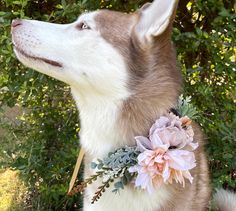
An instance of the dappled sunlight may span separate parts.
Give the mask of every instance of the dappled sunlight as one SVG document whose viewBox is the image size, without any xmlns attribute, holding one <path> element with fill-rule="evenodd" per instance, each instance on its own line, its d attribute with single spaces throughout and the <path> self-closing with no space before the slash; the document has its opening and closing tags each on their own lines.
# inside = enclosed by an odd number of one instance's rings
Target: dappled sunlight
<svg viewBox="0 0 236 211">
<path fill-rule="evenodd" d="M 0 206 L 0 210 L 3 211 L 13 210 L 15 211 L 19 210 L 20 211 L 22 210 L 22 205 L 21 207 L 23 195 L 25 191 L 25 188 L 22 181 L 20 179 L 17 171 L 15 171 L 8 169 L 3 169 L 1 170 L 0 171 L 0 202 L 1 200 Z"/>
<path fill-rule="evenodd" d="M 78 154 L 80 137 L 79 132 L 83 131 L 79 119 L 82 113 L 78 111 L 69 86 L 26 67 L 17 60 L 13 50 L 13 43 L 11 33 L 11 24 L 13 19 L 32 19 L 60 24 L 66 24 L 75 21 L 79 15 L 85 12 L 101 9 L 110 9 L 127 13 L 135 11 L 150 0 L 129 1 L 119 0 L 69 0 L 40 1 L 18 0 L 0 0 L 0 211 L 49 210 L 82 210 L 82 194 L 66 195 L 69 183 Z M 236 191 L 236 114 L 235 110 L 236 96 L 236 32 L 236 10 L 234 1 L 222 0 L 209 0 L 201 1 L 185 0 L 179 4 L 173 27 L 172 41 L 176 48 L 179 69 L 183 72 L 183 88 L 181 92 L 184 97 L 190 96 L 199 117 L 196 121 L 204 131 L 211 178 L 213 188 L 220 187 Z M 151 71 L 152 65 L 146 65 L 156 59 L 170 61 L 171 54 L 167 52 L 161 56 L 162 51 L 165 47 L 164 42 L 154 42 L 164 45 L 157 54 L 141 57 L 136 56 L 142 49 L 134 39 L 127 40 L 127 46 L 123 46 L 124 39 L 121 33 L 113 23 L 110 31 L 112 36 L 106 36 L 109 43 L 116 42 L 117 52 L 126 55 L 125 61 L 132 60 L 125 68 L 130 71 L 126 87 L 132 94 L 132 99 L 138 90 L 143 93 L 153 86 L 158 94 L 162 88 L 152 75 L 156 71 Z M 153 98 L 145 107 L 145 112 L 128 112 L 139 107 L 135 101 L 129 104 L 124 103 L 124 113 L 138 125 L 151 119 L 150 117 L 138 120 L 142 113 L 152 113 L 152 102 L 164 103 L 154 97 L 155 91 L 137 97 L 137 102 L 144 102 L 144 98 Z M 94 143 L 88 138 L 88 143 L 97 148 L 98 140 L 111 126 L 103 126 L 104 119 L 97 121 L 97 115 L 93 115 L 90 128 L 94 129 L 95 121 L 101 127 Z M 76 40 L 77 34 L 82 32 L 78 30 L 67 38 L 53 40 L 51 44 L 64 47 L 66 42 L 71 43 Z M 122 18 L 118 15 L 113 18 L 104 17 L 101 25 L 109 31 L 106 19 L 116 22 L 121 26 L 126 26 Z M 90 85 L 92 78 L 104 78 L 104 73 L 97 74 L 94 68 L 88 68 L 91 74 L 83 75 Z M 94 49 L 92 49 L 88 60 L 78 57 L 78 61 L 89 65 L 92 61 L 90 57 Z M 83 174 L 84 166 L 78 174 L 77 183 L 83 181 Z M 79 81 L 73 84 L 82 92 L 83 86 Z M 81 100 L 94 96 L 89 93 L 81 95 Z M 68 62 L 69 54 L 62 51 L 64 61 Z M 105 99 L 101 112 L 109 107 Z M 97 109 L 95 104 L 91 104 L 88 108 L 92 111 Z M 88 32 L 95 33 L 98 28 L 93 26 Z M 98 90 L 106 84 L 96 82 Z M 122 125 L 119 121 L 114 128 L 114 132 Z M 109 144 L 103 148 L 111 146 L 112 140 L 107 134 Z M 167 79 L 172 76 L 163 72 L 163 78 Z M 95 69 L 99 69 L 100 60 L 93 60 L 97 62 Z M 126 140 L 119 140 L 116 136 L 115 141 L 120 141 L 120 147 Z M 163 69 L 176 67 L 169 65 L 163 65 Z M 137 135 L 146 135 L 137 129 Z M 176 92 L 176 86 L 168 92 Z M 102 58 L 100 51 L 94 51 Z M 67 67 L 71 67 L 73 62 L 69 62 Z M 111 117 L 118 116 L 113 111 Z M 117 59 L 111 58 L 111 64 Z M 148 84 L 149 78 L 154 82 Z M 125 129 L 132 128 L 129 124 Z M 133 29 L 133 35 L 138 32 Z M 123 85 L 127 80 L 121 80 Z M 112 80 L 113 76 L 105 82 Z M 78 46 L 76 41 L 73 46 Z M 87 44 L 86 50 L 90 51 Z M 132 81 L 132 75 L 136 75 Z M 117 88 L 117 94 L 121 91 Z M 13 168 L 18 171 L 9 170 Z M 165 94 L 169 94 L 166 89 Z"/>
</svg>

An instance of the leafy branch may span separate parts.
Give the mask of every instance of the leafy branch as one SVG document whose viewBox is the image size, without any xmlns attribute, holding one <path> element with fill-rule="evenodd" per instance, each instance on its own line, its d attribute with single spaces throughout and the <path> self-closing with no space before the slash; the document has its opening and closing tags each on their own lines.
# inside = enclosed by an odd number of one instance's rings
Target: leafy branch
<svg viewBox="0 0 236 211">
<path fill-rule="evenodd" d="M 73 196 L 71 195 L 75 195 L 75 194 L 84 192 L 85 188 L 90 184 L 91 184 L 98 179 L 98 178 L 103 176 L 104 172 L 105 171 L 97 171 L 96 174 L 93 175 L 86 179 L 85 180 L 85 181 L 74 187 L 70 193 L 67 195 Z"/>
<path fill-rule="evenodd" d="M 113 192 L 117 193 L 121 189 L 130 182 L 131 182 L 135 175 L 135 173 L 131 173 L 128 171 L 129 167 L 133 166 L 137 164 L 137 159 L 139 152 L 136 147 L 130 147 L 126 146 L 110 153 L 103 160 L 99 159 L 95 162 L 91 162 L 91 168 L 97 170 L 95 174 L 84 180 L 85 181 L 73 188 L 69 195 L 73 195 L 79 192 L 83 192 L 86 187 L 91 184 L 95 181 L 100 177 L 104 178 L 102 182 L 103 185 L 99 186 L 97 191 L 96 191 L 91 203 L 95 203 L 102 195 L 111 184 L 112 183 L 119 178 L 121 179 L 117 182 L 115 182 Z"/>
<path fill-rule="evenodd" d="M 191 97 L 189 96 L 188 95 L 185 99 L 182 94 L 178 99 L 177 110 L 181 115 L 181 116 L 185 117 L 183 116 L 188 116 L 190 119 L 195 120 L 199 118 L 199 113 L 195 107 L 191 104 Z"/>
<path fill-rule="evenodd" d="M 114 180 L 111 178 L 105 182 L 103 182 L 103 185 L 98 187 L 98 189 L 95 193 L 94 197 L 92 199 L 91 203 L 93 204 L 100 199 L 100 198 L 105 191 L 106 189 L 110 187 L 110 182 L 111 184 Z"/>
</svg>

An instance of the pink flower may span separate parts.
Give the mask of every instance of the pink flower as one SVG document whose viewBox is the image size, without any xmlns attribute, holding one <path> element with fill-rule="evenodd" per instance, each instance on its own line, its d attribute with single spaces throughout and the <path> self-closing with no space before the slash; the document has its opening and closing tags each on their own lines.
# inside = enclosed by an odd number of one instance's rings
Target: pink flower
<svg viewBox="0 0 236 211">
<path fill-rule="evenodd" d="M 191 120 L 187 117 L 180 118 L 171 113 L 169 115 L 160 117 L 151 128 L 149 134 L 149 138 L 141 136 L 135 137 L 139 151 L 141 152 L 138 157 L 138 165 L 130 168 L 129 171 L 138 173 L 137 177 L 135 181 L 135 186 L 144 189 L 151 193 L 158 187 L 164 183 L 169 184 L 174 180 L 178 183 L 185 185 L 185 178 L 192 182 L 193 179 L 189 171 L 196 166 L 196 162 L 194 154 L 192 151 L 198 147 L 198 143 L 193 143 L 193 138 L 194 134 L 191 125 Z"/>
</svg>

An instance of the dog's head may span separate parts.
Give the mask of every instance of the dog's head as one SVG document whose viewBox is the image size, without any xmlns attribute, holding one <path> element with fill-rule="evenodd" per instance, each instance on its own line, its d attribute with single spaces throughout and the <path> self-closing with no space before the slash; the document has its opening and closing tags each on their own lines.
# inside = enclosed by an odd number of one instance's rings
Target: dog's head
<svg viewBox="0 0 236 211">
<path fill-rule="evenodd" d="M 115 95 L 124 98 L 131 94 L 129 87 L 137 84 L 140 78 L 146 77 L 148 72 L 153 72 L 157 66 L 165 66 L 170 59 L 175 60 L 175 56 L 171 51 L 171 27 L 177 5 L 177 0 L 156 0 L 151 4 L 147 4 L 138 11 L 132 14 L 127 14 L 111 11 L 103 10 L 82 14 L 74 23 L 62 25 L 29 20 L 14 20 L 12 23 L 12 37 L 15 53 L 20 61 L 27 66 L 60 80 L 86 93 L 91 92 L 95 92 L 102 95 Z"/>
</svg>

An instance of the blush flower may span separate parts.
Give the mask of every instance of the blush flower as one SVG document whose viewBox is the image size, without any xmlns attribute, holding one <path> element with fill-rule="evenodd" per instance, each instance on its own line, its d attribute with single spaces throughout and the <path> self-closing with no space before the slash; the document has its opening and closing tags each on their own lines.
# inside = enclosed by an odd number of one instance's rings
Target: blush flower
<svg viewBox="0 0 236 211">
<path fill-rule="evenodd" d="M 198 146 L 198 144 L 193 142 L 193 138 L 194 134 L 191 125 L 191 120 L 187 117 L 180 118 L 171 113 L 165 116 L 161 116 L 152 126 L 149 133 L 149 137 L 139 136 L 135 137 L 138 149 L 141 152 L 138 156 L 138 164 L 129 169 L 130 172 L 137 172 L 137 177 L 135 181 L 135 186 L 146 190 L 151 193 L 158 187 L 162 185 L 163 183 L 168 184 L 174 180 L 178 183 L 185 185 L 185 178 L 189 180 L 192 184 L 193 178 L 189 171 L 196 166 L 195 156 L 193 152 Z"/>
</svg>

